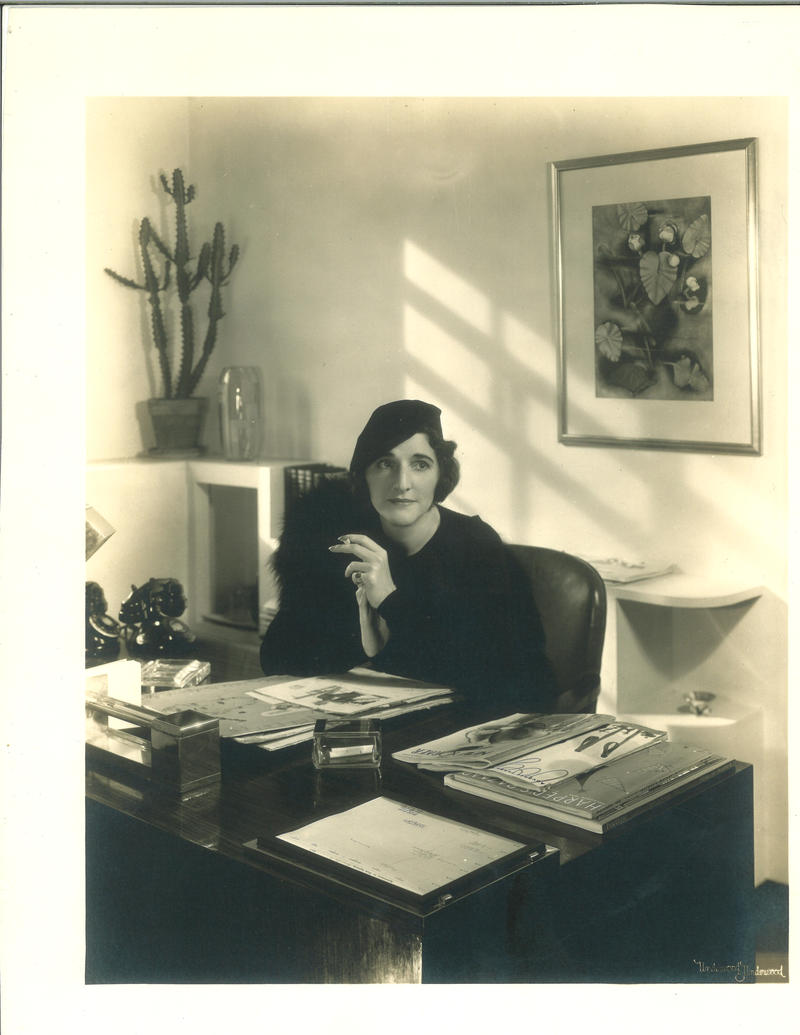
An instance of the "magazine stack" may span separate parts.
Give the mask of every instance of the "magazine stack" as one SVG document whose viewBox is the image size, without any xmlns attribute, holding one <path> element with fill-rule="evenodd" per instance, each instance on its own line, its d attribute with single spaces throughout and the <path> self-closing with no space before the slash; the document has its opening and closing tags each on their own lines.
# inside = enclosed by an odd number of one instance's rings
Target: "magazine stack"
<svg viewBox="0 0 800 1035">
<path fill-rule="evenodd" d="M 619 824 L 668 799 L 690 785 L 733 767 L 734 761 L 700 747 L 668 740 L 666 732 L 606 715 L 551 715 L 516 713 L 494 721 L 467 728 L 449 736 L 395 753 L 394 758 L 421 768 L 444 773 L 444 786 L 602 835 Z"/>
</svg>

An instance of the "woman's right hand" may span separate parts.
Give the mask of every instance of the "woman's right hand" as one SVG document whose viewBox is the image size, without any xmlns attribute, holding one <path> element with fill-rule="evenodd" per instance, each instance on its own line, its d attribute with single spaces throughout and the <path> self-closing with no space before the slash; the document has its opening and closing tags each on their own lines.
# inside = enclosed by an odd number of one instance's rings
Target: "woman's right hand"
<svg viewBox="0 0 800 1035">
<path fill-rule="evenodd" d="M 329 547 L 330 552 L 350 554 L 355 558 L 345 567 L 344 576 L 351 579 L 356 586 L 361 586 L 365 589 L 368 602 L 374 608 L 378 608 L 381 604 L 396 588 L 392 576 L 386 550 L 365 534 L 351 533 L 340 537 L 339 543 Z"/>
</svg>

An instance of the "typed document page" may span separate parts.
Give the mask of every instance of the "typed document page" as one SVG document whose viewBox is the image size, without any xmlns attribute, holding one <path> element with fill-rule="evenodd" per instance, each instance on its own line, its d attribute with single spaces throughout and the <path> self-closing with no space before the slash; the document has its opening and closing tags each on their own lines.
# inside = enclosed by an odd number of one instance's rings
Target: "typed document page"
<svg viewBox="0 0 800 1035">
<path fill-rule="evenodd" d="M 495 862 L 523 848 L 523 844 L 383 797 L 379 797 L 344 812 L 318 820 L 294 831 L 279 835 L 280 839 L 333 861 L 420 895 L 428 894 L 484 866 Z"/>
</svg>

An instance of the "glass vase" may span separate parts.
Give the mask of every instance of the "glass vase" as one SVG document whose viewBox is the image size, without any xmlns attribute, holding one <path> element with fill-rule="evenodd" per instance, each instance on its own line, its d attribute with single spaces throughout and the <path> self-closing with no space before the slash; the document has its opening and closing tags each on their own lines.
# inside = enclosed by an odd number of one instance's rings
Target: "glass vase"
<svg viewBox="0 0 800 1035">
<path fill-rule="evenodd" d="M 261 390 L 259 368 L 247 366 L 224 367 L 219 379 L 219 410 L 221 445 L 225 459 L 245 461 L 258 459 L 261 445 Z"/>
</svg>

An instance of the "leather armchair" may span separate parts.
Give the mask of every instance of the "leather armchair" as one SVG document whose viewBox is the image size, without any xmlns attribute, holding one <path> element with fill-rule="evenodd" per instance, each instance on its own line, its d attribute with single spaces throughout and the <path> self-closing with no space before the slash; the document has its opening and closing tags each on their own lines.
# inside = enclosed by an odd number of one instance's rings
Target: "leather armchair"
<svg viewBox="0 0 800 1035">
<path fill-rule="evenodd" d="M 544 628 L 548 653 L 560 688 L 556 712 L 595 712 L 600 691 L 600 671 L 606 624 L 607 601 L 605 584 L 599 574 L 591 565 L 574 555 L 548 548 L 513 544 L 511 550 L 529 579 Z"/>
</svg>

